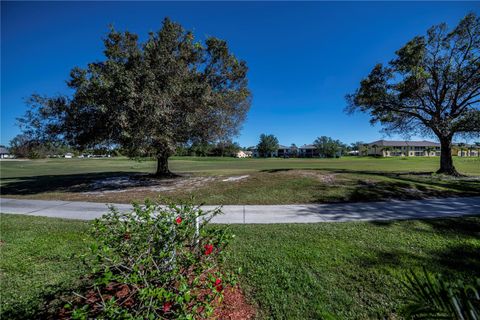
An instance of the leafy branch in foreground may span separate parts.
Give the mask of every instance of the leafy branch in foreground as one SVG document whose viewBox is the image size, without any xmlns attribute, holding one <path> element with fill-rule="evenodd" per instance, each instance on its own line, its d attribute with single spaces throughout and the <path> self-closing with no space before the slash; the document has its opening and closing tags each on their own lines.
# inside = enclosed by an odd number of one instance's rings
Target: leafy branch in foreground
<svg viewBox="0 0 480 320">
<path fill-rule="evenodd" d="M 461 281 L 447 281 L 439 275 L 434 275 L 430 274 L 424 269 L 422 274 L 417 274 L 412 271 L 406 277 L 403 283 L 410 293 L 407 304 L 403 310 L 404 317 L 411 319 L 449 319 L 472 320 L 480 319 L 480 278 L 477 278 L 474 284 L 466 284 Z"/>
</svg>

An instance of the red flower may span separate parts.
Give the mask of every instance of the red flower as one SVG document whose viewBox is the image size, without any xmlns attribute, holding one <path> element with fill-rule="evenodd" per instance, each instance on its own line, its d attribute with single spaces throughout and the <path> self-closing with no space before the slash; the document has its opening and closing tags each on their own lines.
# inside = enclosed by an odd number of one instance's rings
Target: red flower
<svg viewBox="0 0 480 320">
<path fill-rule="evenodd" d="M 166 313 L 170 311 L 172 306 L 172 302 L 164 302 L 163 307 L 163 312 Z"/>
<path fill-rule="evenodd" d="M 211 244 L 207 244 L 204 246 L 205 250 L 205 255 L 208 255 L 212 253 L 213 251 L 213 245 Z"/>
<path fill-rule="evenodd" d="M 180 216 L 178 216 L 175 221 L 176 221 L 177 224 L 181 224 L 183 220 L 182 219 Z"/>
<path fill-rule="evenodd" d="M 217 292 L 221 292 L 223 289 L 222 280 L 218 278 L 217 278 L 214 285 Z"/>
<path fill-rule="evenodd" d="M 130 233 L 125 233 L 124 235 L 124 239 L 127 240 L 131 239 L 131 237 Z"/>
</svg>

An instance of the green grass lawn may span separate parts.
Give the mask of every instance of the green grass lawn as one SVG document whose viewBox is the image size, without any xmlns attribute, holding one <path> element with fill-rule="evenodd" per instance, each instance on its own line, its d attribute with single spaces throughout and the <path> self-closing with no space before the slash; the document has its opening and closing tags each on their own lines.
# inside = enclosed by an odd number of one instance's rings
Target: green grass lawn
<svg viewBox="0 0 480 320">
<path fill-rule="evenodd" d="M 338 319 L 364 319 L 385 316 L 395 320 L 405 294 L 400 284 L 400 278 L 411 268 L 418 270 L 424 266 L 427 270 L 470 281 L 480 276 L 480 216 L 460 218 L 417 221 L 382 222 L 298 224 L 282 225 L 234 225 L 230 227 L 237 236 L 230 249 L 229 266 L 234 269 L 241 268 L 240 282 L 251 302 L 258 307 L 260 318 L 291 319 L 317 319 L 329 314 Z M 76 221 L 2 214 L 1 219 L 1 253 L 0 266 L 1 318 L 32 318 L 52 297 L 75 289 L 78 284 L 77 280 L 84 272 L 81 262 L 77 255 L 87 250 L 87 243 L 83 241 L 89 223 Z"/>
<path fill-rule="evenodd" d="M 0 219 L 0 319 L 37 319 L 45 312 L 46 303 L 65 292 L 71 293 L 71 289 L 80 284 L 78 280 L 86 272 L 78 255 L 87 251 L 87 244 L 83 241 L 88 224 L 84 222 L 49 218 L 1 214 Z"/>
<path fill-rule="evenodd" d="M 208 204 L 275 204 L 362 201 L 371 201 L 389 199 L 414 199 L 436 196 L 460 196 L 480 194 L 480 158 L 455 158 L 455 163 L 459 171 L 470 176 L 466 178 L 455 179 L 431 174 L 438 168 L 439 157 L 391 158 L 346 157 L 338 159 L 253 159 L 173 157 L 170 162 L 171 169 L 181 177 L 170 180 L 154 180 L 154 183 L 164 186 L 194 178 L 201 180 L 193 184 L 189 184 L 161 191 L 149 188 L 133 188 L 119 192 L 114 188 L 98 192 L 92 192 L 92 185 L 97 182 L 121 176 L 125 177 L 130 176 L 136 179 L 146 179 L 146 174 L 153 171 L 155 165 L 153 161 L 135 161 L 124 158 L 112 159 L 57 159 L 26 161 L 4 161 L 0 163 L 2 195 L 8 197 L 43 199 L 78 200 L 104 202 L 122 202 L 127 203 L 133 200 L 141 201 L 145 198 L 169 197 L 178 202 L 193 196 Z M 227 177 L 247 175 L 245 179 L 237 181 L 222 181 Z"/>
</svg>

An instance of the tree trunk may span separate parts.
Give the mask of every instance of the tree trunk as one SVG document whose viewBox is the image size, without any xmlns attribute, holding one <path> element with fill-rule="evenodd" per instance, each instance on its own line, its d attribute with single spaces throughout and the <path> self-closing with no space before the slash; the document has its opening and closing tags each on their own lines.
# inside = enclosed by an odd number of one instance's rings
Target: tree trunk
<svg viewBox="0 0 480 320">
<path fill-rule="evenodd" d="M 169 155 L 165 154 L 158 154 L 156 158 L 157 158 L 157 169 L 155 175 L 156 176 L 161 177 L 170 176 L 174 175 L 169 171 L 168 165 L 168 161 Z"/>
<path fill-rule="evenodd" d="M 453 164 L 452 153 L 451 148 L 452 138 L 450 137 L 444 137 L 440 138 L 441 149 L 440 164 L 440 169 L 436 172 L 438 173 L 456 176 L 459 176 L 459 174 L 456 170 Z"/>
</svg>

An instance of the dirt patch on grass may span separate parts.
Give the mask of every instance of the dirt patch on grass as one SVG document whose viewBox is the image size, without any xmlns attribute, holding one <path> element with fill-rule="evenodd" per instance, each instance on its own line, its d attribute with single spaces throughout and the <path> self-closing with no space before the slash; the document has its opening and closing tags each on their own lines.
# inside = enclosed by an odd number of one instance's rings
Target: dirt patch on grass
<svg viewBox="0 0 480 320">
<path fill-rule="evenodd" d="M 330 184 L 332 184 L 336 182 L 336 174 L 321 172 L 323 171 L 313 170 L 290 170 L 283 173 L 289 176 L 312 178 L 317 180 L 323 183 Z"/>
<path fill-rule="evenodd" d="M 177 191 L 188 192 L 204 187 L 211 183 L 220 181 L 230 183 L 245 180 L 250 175 L 236 176 L 180 176 L 172 178 L 163 178 L 161 179 L 144 175 L 126 175 L 95 180 L 89 184 L 87 191 L 81 193 L 89 196 L 104 196 L 108 194 L 125 193 L 137 194 L 157 192 L 166 193 L 166 194 Z"/>
<path fill-rule="evenodd" d="M 93 194 L 127 192 L 164 192 L 180 190 L 190 191 L 205 185 L 216 180 L 216 177 L 179 177 L 164 179 L 159 179 L 147 176 L 119 176 L 96 180 L 91 183 L 89 189 L 94 190 L 92 191 L 85 192 L 85 194 Z"/>
</svg>

